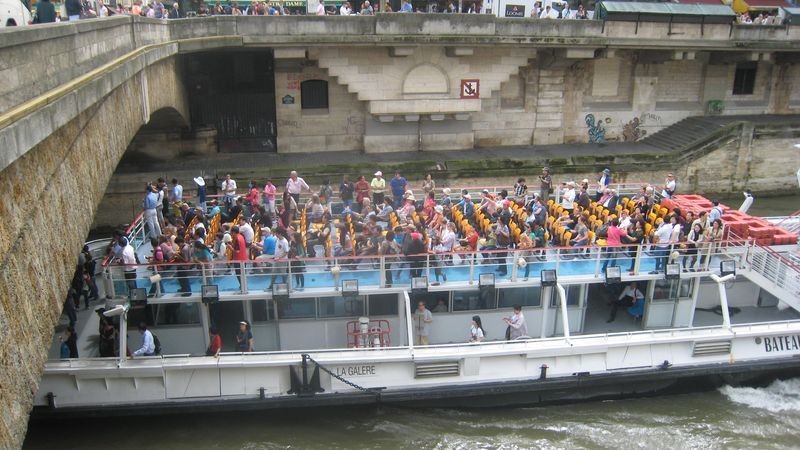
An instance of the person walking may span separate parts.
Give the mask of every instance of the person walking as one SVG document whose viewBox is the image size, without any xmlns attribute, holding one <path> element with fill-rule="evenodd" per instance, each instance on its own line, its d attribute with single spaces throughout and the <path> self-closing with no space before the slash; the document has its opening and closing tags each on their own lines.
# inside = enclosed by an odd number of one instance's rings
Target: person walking
<svg viewBox="0 0 800 450">
<path fill-rule="evenodd" d="M 413 315 L 415 335 L 416 336 L 415 345 L 429 345 L 430 324 L 431 324 L 433 320 L 432 313 L 427 308 L 425 302 L 420 301 L 416 310 Z"/>
</svg>

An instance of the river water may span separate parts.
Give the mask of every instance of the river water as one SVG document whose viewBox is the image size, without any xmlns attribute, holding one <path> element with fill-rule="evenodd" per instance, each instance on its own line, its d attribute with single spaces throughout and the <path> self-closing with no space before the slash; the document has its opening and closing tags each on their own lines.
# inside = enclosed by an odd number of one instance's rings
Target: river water
<svg viewBox="0 0 800 450">
<path fill-rule="evenodd" d="M 800 448 L 800 377 L 760 388 L 724 387 L 716 391 L 641 399 L 596 402 L 532 408 L 478 409 L 471 410 L 374 408 L 326 409 L 318 412 L 300 411 L 288 413 L 216 414 L 128 418 L 69 420 L 31 423 L 24 448 L 29 449 L 209 449 L 270 449 L 293 448 L 338 449 L 514 449 L 518 448 L 689 449 L 725 448 L 736 449 L 775 449 Z M 758 199 L 750 212 L 755 215 L 784 215 L 800 209 L 800 195 Z M 724 203 L 738 209 L 741 197 L 719 198 Z"/>
<path fill-rule="evenodd" d="M 773 449 L 800 448 L 800 378 L 772 383 L 764 388 L 740 388 L 726 387 L 710 392 L 641 399 L 595 402 L 546 407 L 475 410 L 371 408 L 337 410 L 329 409 L 317 413 L 295 412 L 287 415 L 237 414 L 143 418 L 131 418 L 31 423 L 25 448 L 94 449 L 270 449 L 293 448 L 344 449 L 463 449 L 570 448 L 643 449 L 675 448 L 680 449 L 729 448 L 734 449 Z"/>
</svg>

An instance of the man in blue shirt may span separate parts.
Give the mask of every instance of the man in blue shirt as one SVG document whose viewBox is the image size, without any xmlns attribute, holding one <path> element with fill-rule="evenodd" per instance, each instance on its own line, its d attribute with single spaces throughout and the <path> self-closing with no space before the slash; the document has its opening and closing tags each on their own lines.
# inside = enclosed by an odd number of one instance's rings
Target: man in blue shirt
<svg viewBox="0 0 800 450">
<path fill-rule="evenodd" d="M 400 12 L 413 12 L 413 9 L 411 5 L 408 1 L 409 0 L 403 0 L 401 5 Z"/>
<path fill-rule="evenodd" d="M 148 237 L 158 239 L 161 235 L 161 231 L 156 208 L 158 204 L 158 195 L 156 189 L 153 185 L 148 184 L 146 188 L 146 194 L 143 203 L 143 218 L 148 230 Z"/>
<path fill-rule="evenodd" d="M 183 201 L 183 189 L 182 185 L 178 184 L 178 180 L 176 178 L 172 178 L 172 184 L 173 186 L 170 192 L 169 200 L 175 210 L 176 215 L 180 213 L 180 205 Z"/>
<path fill-rule="evenodd" d="M 261 236 L 263 236 L 262 242 L 253 244 L 255 248 L 261 252 L 259 256 L 255 259 L 261 263 L 262 267 L 270 268 L 274 259 L 275 252 L 276 250 L 277 240 L 276 236 L 271 233 L 271 229 L 268 227 L 261 227 Z"/>
<path fill-rule="evenodd" d="M 461 206 L 459 208 L 466 219 L 470 222 L 472 222 L 474 215 L 474 205 L 471 199 L 471 195 L 466 193 L 463 197 Z"/>
<path fill-rule="evenodd" d="M 194 178 L 195 183 L 198 185 L 197 193 L 198 199 L 198 206 L 202 209 L 205 214 L 206 210 L 206 197 L 207 193 L 206 189 L 206 185 L 203 177 L 199 176 Z"/>
<path fill-rule="evenodd" d="M 132 356 L 152 356 L 156 354 L 155 342 L 152 333 L 147 328 L 146 324 L 142 322 L 138 327 L 139 332 L 143 335 L 143 340 L 142 347 L 134 352 Z"/>
<path fill-rule="evenodd" d="M 393 198 L 394 198 L 395 208 L 399 208 L 403 206 L 403 196 L 405 193 L 407 184 L 407 180 L 403 177 L 401 175 L 398 170 L 390 182 Z"/>
</svg>

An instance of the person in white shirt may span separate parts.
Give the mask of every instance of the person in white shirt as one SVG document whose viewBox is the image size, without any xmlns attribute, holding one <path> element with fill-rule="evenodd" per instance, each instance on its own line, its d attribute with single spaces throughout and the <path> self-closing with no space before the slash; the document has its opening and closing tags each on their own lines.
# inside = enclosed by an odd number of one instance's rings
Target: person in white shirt
<svg viewBox="0 0 800 450">
<path fill-rule="evenodd" d="M 538 18 L 543 19 L 554 19 L 558 18 L 558 12 L 553 9 L 550 5 L 547 5 Z"/>
<path fill-rule="evenodd" d="M 287 260 L 290 248 L 284 229 L 274 229 L 273 233 L 277 239 L 275 245 L 275 252 L 273 258 L 273 277 L 269 289 L 271 289 L 273 283 L 277 282 L 278 278 L 282 279 L 283 283 L 287 283 L 288 265 L 288 260 Z"/>
<path fill-rule="evenodd" d="M 513 308 L 514 314 L 510 317 L 503 318 L 503 320 L 508 326 L 506 333 L 506 340 L 513 340 L 524 336 L 528 336 L 527 326 L 526 325 L 524 316 L 521 310 L 521 305 L 514 305 Z"/>
<path fill-rule="evenodd" d="M 607 168 L 602 171 L 599 177 L 596 190 L 595 201 L 599 201 L 606 189 L 608 188 L 611 181 L 610 170 Z"/>
<path fill-rule="evenodd" d="M 300 194 L 304 191 L 310 191 L 310 189 L 306 182 L 300 177 L 298 175 L 296 171 L 290 171 L 290 178 L 287 180 L 286 187 L 287 192 L 294 198 L 296 204 L 300 206 Z"/>
<path fill-rule="evenodd" d="M 482 342 L 485 338 L 485 334 L 482 325 L 481 320 L 479 316 L 475 315 L 472 319 L 469 335 L 469 342 L 473 343 Z"/>
<path fill-rule="evenodd" d="M 675 177 L 673 173 L 668 173 L 665 182 L 661 195 L 666 198 L 670 198 L 674 195 L 676 188 L 676 182 Z"/>
<path fill-rule="evenodd" d="M 125 267 L 124 268 L 124 275 L 128 289 L 137 289 L 136 278 L 137 264 L 134 247 L 129 244 L 127 237 L 122 236 L 119 240 L 120 258 Z"/>
<path fill-rule="evenodd" d="M 148 330 L 146 324 L 142 322 L 138 326 L 138 331 L 142 334 L 143 338 L 142 346 L 137 350 L 133 353 L 133 356 L 153 356 L 156 352 L 155 344 L 153 336 L 150 330 Z"/>
<path fill-rule="evenodd" d="M 250 217 L 241 217 L 239 224 L 239 232 L 243 235 L 246 244 L 248 248 L 251 246 L 254 238 L 254 231 L 250 223 Z"/>
<path fill-rule="evenodd" d="M 716 220 L 720 220 L 723 214 L 723 211 L 719 204 L 718 200 L 713 200 L 712 203 L 713 206 L 711 210 L 708 214 L 709 218 L 708 220 L 711 224 Z"/>
<path fill-rule="evenodd" d="M 351 6 L 349 2 L 344 2 L 341 7 L 339 11 L 342 16 L 350 15 L 352 13 L 352 9 Z"/>
<path fill-rule="evenodd" d="M 226 211 L 233 207 L 235 202 L 236 194 L 236 188 L 237 188 L 235 180 L 231 179 L 231 175 L 226 173 L 226 178 L 222 183 L 221 188 L 224 194 L 224 203 Z"/>
<path fill-rule="evenodd" d="M 563 208 L 571 213 L 574 207 L 574 203 L 576 196 L 576 185 L 574 181 L 569 181 L 571 182 L 566 183 L 566 188 L 562 195 L 561 204 Z"/>
<path fill-rule="evenodd" d="M 326 14 L 326 12 L 324 4 L 324 0 L 319 0 L 319 3 L 316 10 L 316 15 L 319 16 L 325 16 Z"/>
<path fill-rule="evenodd" d="M 415 336 L 416 334 L 415 345 L 429 345 L 430 324 L 431 324 L 433 320 L 432 313 L 427 308 L 425 302 L 419 301 L 417 310 L 413 313 Z"/>
<path fill-rule="evenodd" d="M 386 180 L 381 176 L 383 175 L 381 171 L 376 171 L 374 177 L 371 181 L 370 188 L 372 192 L 373 202 L 374 205 L 380 205 L 384 203 L 384 196 L 386 185 Z"/>
<path fill-rule="evenodd" d="M 617 311 L 619 307 L 629 308 L 638 302 L 644 300 L 644 294 L 637 287 L 637 282 L 633 282 L 626 287 L 619 296 L 617 300 L 612 303 L 612 308 L 610 316 L 606 323 L 614 322 Z"/>
<path fill-rule="evenodd" d="M 669 246 L 673 231 L 673 226 L 668 222 L 662 221 L 655 233 L 654 237 L 656 246 L 654 254 L 656 261 L 655 270 L 650 273 L 655 275 L 665 268 L 667 259 L 669 255 Z"/>
</svg>

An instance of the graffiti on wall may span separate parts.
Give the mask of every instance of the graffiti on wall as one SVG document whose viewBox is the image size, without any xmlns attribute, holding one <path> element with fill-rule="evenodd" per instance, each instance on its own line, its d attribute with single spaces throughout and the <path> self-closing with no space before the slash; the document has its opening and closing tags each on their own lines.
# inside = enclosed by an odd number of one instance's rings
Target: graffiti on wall
<svg viewBox="0 0 800 450">
<path fill-rule="evenodd" d="M 585 117 L 585 121 L 588 128 L 589 143 L 605 143 L 605 135 L 606 131 L 603 125 L 603 121 L 596 121 L 594 114 L 589 113 Z"/>
<path fill-rule="evenodd" d="M 596 143 L 617 142 L 621 141 L 628 142 L 635 142 L 643 138 L 648 135 L 648 128 L 652 134 L 653 129 L 657 130 L 663 127 L 663 120 L 661 116 L 653 113 L 645 112 L 631 118 L 625 114 L 617 115 L 613 114 L 604 118 L 597 118 L 594 113 L 585 115 L 585 122 L 587 127 L 588 139 L 589 143 Z"/>
</svg>

